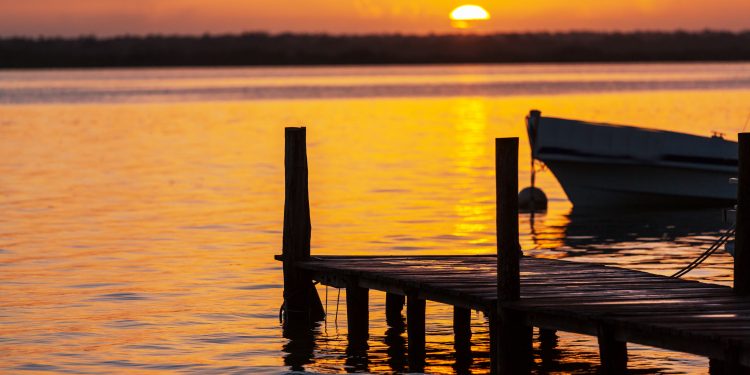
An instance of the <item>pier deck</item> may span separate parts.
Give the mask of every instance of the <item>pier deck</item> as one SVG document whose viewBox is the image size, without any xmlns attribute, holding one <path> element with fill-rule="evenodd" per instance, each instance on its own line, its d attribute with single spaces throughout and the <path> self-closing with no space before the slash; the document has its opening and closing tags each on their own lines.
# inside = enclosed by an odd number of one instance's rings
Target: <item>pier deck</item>
<svg viewBox="0 0 750 375">
<path fill-rule="evenodd" d="M 347 320 L 349 347 L 366 351 L 369 320 L 369 289 L 386 291 L 386 321 L 399 325 L 404 302 L 406 307 L 409 372 L 423 372 L 425 361 L 425 301 L 429 300 L 453 305 L 456 354 L 470 346 L 470 309 L 485 311 L 489 320 L 491 370 L 498 374 L 524 374 L 530 371 L 533 327 L 540 327 L 540 341 L 559 330 L 595 336 L 598 340 L 602 374 L 627 374 L 627 341 L 709 357 L 711 374 L 750 374 L 750 132 L 739 135 L 739 174 L 735 255 L 733 288 L 673 278 L 596 264 L 523 257 L 519 243 L 518 210 L 518 138 L 496 138 L 495 164 L 497 256 L 312 256 L 310 250 L 311 230 L 305 128 L 286 128 L 284 225 L 282 255 L 276 258 L 283 261 L 285 328 L 324 320 L 325 314 L 313 281 L 346 289 Z"/>
<path fill-rule="evenodd" d="M 638 271 L 587 263 L 523 257 L 520 264 L 521 286 L 521 300 L 501 302 L 499 307 L 521 313 L 527 326 L 599 336 L 605 327 L 616 341 L 638 343 L 720 359 L 728 359 L 750 367 L 750 298 L 736 296 L 729 287 L 666 277 Z M 297 267 L 312 273 L 312 277 L 323 284 L 341 288 L 354 286 L 477 310 L 490 314 L 497 308 L 497 256 L 317 256 L 310 260 L 298 263 Z"/>
</svg>

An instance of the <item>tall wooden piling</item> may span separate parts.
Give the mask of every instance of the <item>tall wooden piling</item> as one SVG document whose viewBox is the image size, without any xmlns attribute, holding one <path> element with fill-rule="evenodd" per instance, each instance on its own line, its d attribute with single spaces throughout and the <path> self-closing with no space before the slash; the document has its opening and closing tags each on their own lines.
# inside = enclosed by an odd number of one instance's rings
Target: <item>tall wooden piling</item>
<svg viewBox="0 0 750 375">
<path fill-rule="evenodd" d="M 285 324 L 293 323 L 309 323 L 324 319 L 325 313 L 322 304 L 309 274 L 301 271 L 294 266 L 296 262 L 310 260 L 311 221 L 310 216 L 308 181 L 308 171 L 306 147 L 306 128 L 285 128 L 285 199 L 282 256 L 283 260 Z"/>
<path fill-rule="evenodd" d="M 519 241 L 518 206 L 518 138 L 497 138 L 496 143 L 496 195 L 497 215 L 496 219 L 497 233 L 498 301 L 512 301 L 520 299 L 520 259 L 521 253 Z"/>
<path fill-rule="evenodd" d="M 738 295 L 745 296 L 750 295 L 750 133 L 740 133 L 738 136 L 738 148 L 739 163 L 738 174 L 736 224 L 735 244 L 734 267 L 734 292 Z"/>
<path fill-rule="evenodd" d="M 518 138 L 497 138 L 496 143 L 496 193 L 497 215 L 497 280 L 498 296 L 497 317 L 491 319 L 496 327 L 491 327 L 490 335 L 501 335 L 493 340 L 496 344 L 497 370 L 498 374 L 518 374 L 528 372 L 531 357 L 532 329 L 526 325 L 523 314 L 503 309 L 502 302 L 520 300 L 520 262 L 521 252 L 519 240 L 518 207 Z"/>
<path fill-rule="evenodd" d="M 423 372 L 425 365 L 425 316 L 426 300 L 418 298 L 416 294 L 407 295 L 407 322 L 408 352 L 409 372 Z"/>
</svg>

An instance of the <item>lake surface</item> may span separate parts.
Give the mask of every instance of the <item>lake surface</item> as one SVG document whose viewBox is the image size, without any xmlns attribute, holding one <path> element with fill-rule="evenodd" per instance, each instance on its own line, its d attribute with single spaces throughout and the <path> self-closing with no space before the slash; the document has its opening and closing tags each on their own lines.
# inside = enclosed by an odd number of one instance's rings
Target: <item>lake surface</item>
<svg viewBox="0 0 750 375">
<path fill-rule="evenodd" d="M 541 109 L 544 115 L 628 124 L 707 135 L 716 130 L 735 140 L 750 116 L 750 64 L 606 64 L 297 68 L 164 69 L 0 71 L 0 354 L 0 373 L 283 373 L 292 369 L 323 373 L 404 371 L 405 335 L 386 331 L 382 293 L 371 291 L 370 350 L 365 358 L 348 355 L 346 344 L 346 313 L 343 290 L 319 287 L 321 298 L 327 300 L 328 320 L 315 330 L 315 341 L 284 339 L 278 318 L 282 289 L 281 267 L 272 257 L 280 252 L 283 215 L 283 147 L 285 126 L 308 126 L 313 254 L 495 254 L 494 137 L 520 136 L 520 186 L 528 186 L 530 158 L 523 118 L 530 109 Z M 669 276 L 695 258 L 726 228 L 719 209 L 698 211 L 585 213 L 574 211 L 550 171 L 538 173 L 537 182 L 550 198 L 550 209 L 531 224 L 528 215 L 521 215 L 521 243 L 526 255 L 612 264 Z M 427 373 L 488 373 L 488 336 L 484 316 L 473 314 L 474 362 L 457 366 L 452 356 L 452 308 L 427 302 Z M 630 368 L 643 373 L 707 373 L 707 359 L 629 344 Z M 595 373 L 599 364 L 596 340 L 562 332 L 552 366 L 543 369 L 552 373 Z M 732 279 L 732 258 L 721 252 L 687 277 L 729 285 Z"/>
</svg>

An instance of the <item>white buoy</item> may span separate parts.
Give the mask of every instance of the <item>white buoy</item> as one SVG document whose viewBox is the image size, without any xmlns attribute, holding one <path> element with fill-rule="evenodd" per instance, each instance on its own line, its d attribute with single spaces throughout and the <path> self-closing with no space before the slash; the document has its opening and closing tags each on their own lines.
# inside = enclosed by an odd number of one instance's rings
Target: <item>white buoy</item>
<svg viewBox="0 0 750 375">
<path fill-rule="evenodd" d="M 520 191 L 518 196 L 518 200 L 519 210 L 526 211 L 546 211 L 548 204 L 548 200 L 546 195 L 541 189 L 534 187 L 527 187 Z"/>
</svg>

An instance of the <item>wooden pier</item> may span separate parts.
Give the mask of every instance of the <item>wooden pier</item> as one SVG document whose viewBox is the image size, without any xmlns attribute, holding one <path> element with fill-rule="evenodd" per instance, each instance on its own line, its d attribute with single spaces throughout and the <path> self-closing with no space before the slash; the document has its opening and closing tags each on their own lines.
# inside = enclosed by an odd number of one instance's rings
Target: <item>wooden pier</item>
<svg viewBox="0 0 750 375">
<path fill-rule="evenodd" d="M 476 256 L 310 256 L 310 227 L 304 128 L 287 128 L 285 231 L 283 254 L 276 259 L 284 261 L 286 322 L 302 324 L 320 320 L 323 314 L 312 280 L 346 290 L 349 342 L 365 342 L 368 334 L 368 293 L 370 289 L 386 292 L 386 318 L 400 317 L 406 303 L 409 371 L 422 371 L 425 364 L 425 300 L 454 305 L 454 329 L 457 348 L 470 346 L 470 310 L 483 311 L 489 318 L 492 371 L 501 374 L 529 373 L 531 363 L 532 327 L 540 327 L 542 341 L 558 330 L 594 336 L 598 339 L 602 373 L 619 374 L 627 372 L 627 341 L 709 357 L 711 374 L 745 374 L 750 366 L 750 297 L 746 297 L 750 290 L 750 269 L 747 235 L 750 231 L 743 226 L 750 224 L 750 153 L 750 134 L 740 134 L 740 159 L 735 276 L 735 288 L 660 276 L 638 271 L 587 263 L 523 257 L 518 242 L 517 179 L 517 138 L 496 139 L 498 255 Z"/>
</svg>

